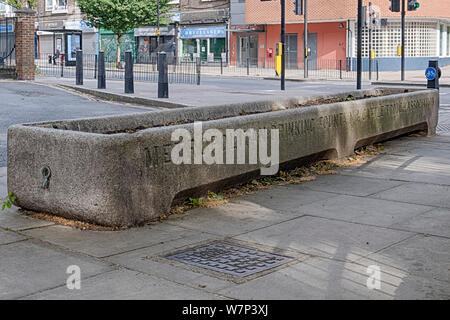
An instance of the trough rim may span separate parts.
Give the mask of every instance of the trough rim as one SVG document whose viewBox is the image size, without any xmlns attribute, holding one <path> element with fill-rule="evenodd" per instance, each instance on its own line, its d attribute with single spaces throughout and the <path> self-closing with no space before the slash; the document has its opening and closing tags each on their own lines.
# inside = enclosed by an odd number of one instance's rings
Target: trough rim
<svg viewBox="0 0 450 320">
<path fill-rule="evenodd" d="M 138 113 L 131 113 L 123 115 L 116 115 L 92 117 L 88 117 L 73 119 L 66 119 L 42 122 L 34 122 L 12 125 L 7 130 L 21 128 L 27 130 L 34 130 L 43 132 L 64 133 L 71 135 L 91 136 L 102 137 L 117 137 L 122 136 L 131 137 L 135 137 L 141 134 L 153 131 L 164 131 L 169 129 L 190 127 L 196 122 L 200 122 L 209 124 L 218 121 L 234 119 L 247 119 L 251 120 L 258 117 L 271 115 L 276 116 L 283 114 L 299 114 L 309 112 L 316 112 L 320 110 L 326 110 L 343 105 L 359 104 L 362 100 L 375 101 L 383 99 L 395 99 L 401 96 L 406 97 L 419 94 L 430 91 L 438 91 L 435 89 L 427 89 L 419 88 L 415 89 L 403 88 L 376 87 L 367 89 L 348 91 L 326 95 L 297 96 L 287 98 L 268 100 L 264 100 L 242 104 L 238 103 L 212 106 L 189 107 L 180 109 L 173 109 L 153 111 Z M 400 92 L 380 96 L 364 98 L 354 100 L 307 106 L 281 110 L 267 111 L 263 111 L 241 115 L 242 114 L 228 116 L 224 115 L 215 119 L 201 120 L 196 120 L 187 123 L 173 124 L 165 126 L 159 125 L 142 129 L 132 133 L 121 132 L 115 133 L 103 133 L 69 129 L 48 127 L 50 124 L 56 124 L 73 123 L 83 121 L 100 120 L 111 121 L 123 119 L 130 119 L 144 115 L 150 115 L 155 114 L 162 115 L 166 114 L 183 113 L 193 111 L 204 111 L 209 112 L 228 107 L 240 107 L 243 109 L 247 106 L 262 104 L 271 105 L 282 105 L 297 100 L 297 103 L 303 103 L 311 100 L 333 98 L 331 97 L 350 95 L 356 93 L 360 95 L 376 91 L 384 91 L 382 90 L 396 91 L 405 90 L 408 92 Z"/>
</svg>

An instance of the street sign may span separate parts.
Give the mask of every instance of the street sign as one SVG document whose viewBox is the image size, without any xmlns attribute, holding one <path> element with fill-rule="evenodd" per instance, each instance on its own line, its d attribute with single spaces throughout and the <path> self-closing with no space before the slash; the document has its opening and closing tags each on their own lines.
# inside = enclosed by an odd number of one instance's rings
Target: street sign
<svg viewBox="0 0 450 320">
<path fill-rule="evenodd" d="M 156 28 L 155 33 L 157 36 L 160 35 L 160 31 L 161 30 L 157 29 Z"/>
<path fill-rule="evenodd" d="M 427 80 L 431 81 L 436 79 L 437 74 L 437 70 L 433 67 L 428 67 L 425 72 L 425 77 L 426 75 Z"/>
</svg>

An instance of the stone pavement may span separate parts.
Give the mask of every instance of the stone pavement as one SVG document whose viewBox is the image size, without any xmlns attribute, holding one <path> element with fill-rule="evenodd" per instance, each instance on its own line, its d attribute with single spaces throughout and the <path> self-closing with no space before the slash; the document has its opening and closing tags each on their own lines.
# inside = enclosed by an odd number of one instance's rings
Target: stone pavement
<svg viewBox="0 0 450 320">
<path fill-rule="evenodd" d="M 426 84 L 427 82 L 425 75 L 425 70 L 417 70 L 413 71 L 405 71 L 405 82 L 421 83 Z M 380 72 L 379 81 L 400 81 L 401 75 L 400 71 L 387 71 L 385 72 Z M 442 75 L 440 79 L 440 85 L 450 85 L 450 65 L 443 67 L 441 67 Z"/>
<path fill-rule="evenodd" d="M 369 162 L 358 167 L 342 169 L 338 175 L 319 176 L 317 180 L 298 185 L 278 186 L 237 198 L 219 207 L 194 209 L 183 215 L 172 216 L 166 221 L 139 228 L 116 232 L 82 231 L 26 217 L 16 209 L 0 213 L 0 299 L 307 299 L 450 299 L 450 133 L 442 131 L 437 137 L 405 137 L 387 142 L 384 152 Z M 223 274 L 165 259 L 160 256 L 179 249 L 218 239 L 225 239 L 285 254 L 294 258 L 291 263 L 251 277 L 239 279 L 227 277 Z M 81 268 L 81 290 L 70 290 L 66 287 L 67 267 L 75 264 Z M 381 288 L 368 290 L 368 266 L 380 267 L 381 274 Z M 6 167 L 0 170 L 0 194 L 6 194 Z M 450 110 L 448 105 L 441 110 L 441 123 L 450 123 Z"/>
</svg>

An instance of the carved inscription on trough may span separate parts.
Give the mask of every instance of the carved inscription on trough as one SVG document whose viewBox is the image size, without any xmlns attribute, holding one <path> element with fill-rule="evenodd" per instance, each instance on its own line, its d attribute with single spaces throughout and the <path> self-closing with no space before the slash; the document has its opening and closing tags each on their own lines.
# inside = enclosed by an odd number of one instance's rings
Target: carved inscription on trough
<svg viewBox="0 0 450 320">
<path fill-rule="evenodd" d="M 365 109 L 355 105 L 355 110 L 348 112 L 339 112 L 316 117 L 310 117 L 276 123 L 260 128 L 265 128 L 270 127 L 279 130 L 280 142 L 296 140 L 302 137 L 311 136 L 319 136 L 330 130 L 335 133 L 335 129 L 342 130 L 364 126 L 367 128 L 374 120 L 381 125 L 384 121 L 393 122 L 400 118 L 408 119 L 408 123 L 401 123 L 400 126 L 413 125 L 423 120 L 429 105 L 434 103 L 433 99 L 421 98 L 417 98 L 406 101 L 397 100 L 385 103 L 381 105 L 376 102 L 369 102 Z M 163 145 L 151 145 L 144 148 L 145 167 L 149 168 L 158 168 L 172 164 L 171 159 L 171 150 L 175 144 L 165 144 Z M 225 152 L 225 128 L 216 128 L 223 132 L 224 150 Z M 408 113 L 408 117 L 403 117 L 404 113 Z M 204 147 L 209 143 L 203 142 Z M 190 154 L 194 154 L 193 149 Z M 393 126 L 392 130 L 397 129 Z M 246 144 L 248 147 L 248 140 Z"/>
</svg>

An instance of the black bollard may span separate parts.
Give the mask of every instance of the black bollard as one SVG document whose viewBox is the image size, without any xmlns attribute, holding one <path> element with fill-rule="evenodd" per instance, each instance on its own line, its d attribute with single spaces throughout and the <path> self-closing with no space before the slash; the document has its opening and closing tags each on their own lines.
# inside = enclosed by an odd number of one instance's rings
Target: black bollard
<svg viewBox="0 0 450 320">
<path fill-rule="evenodd" d="M 76 85 L 83 85 L 83 51 L 81 50 L 77 50 L 76 55 Z"/>
<path fill-rule="evenodd" d="M 134 93 L 134 89 L 133 68 L 133 60 L 132 51 L 127 51 L 125 54 L 125 93 L 130 94 Z"/>
<path fill-rule="evenodd" d="M 197 81 L 197 85 L 200 85 L 201 77 L 201 62 L 200 57 L 197 57 L 196 60 L 196 67 Z"/>
<path fill-rule="evenodd" d="M 105 89 L 106 87 L 106 79 L 105 62 L 105 58 L 104 51 L 100 51 L 98 57 L 98 89 Z"/>
<path fill-rule="evenodd" d="M 158 98 L 168 98 L 169 93 L 168 90 L 169 90 L 168 83 L 168 69 L 167 54 L 164 52 L 160 52 L 158 56 L 158 73 L 159 71 L 158 78 Z"/>
<path fill-rule="evenodd" d="M 438 61 L 436 60 L 430 60 L 429 62 L 429 66 L 426 71 L 426 76 L 428 81 L 427 84 L 427 88 L 432 89 L 438 89 L 439 91 L 439 79 L 441 76 L 441 70 L 438 65 Z"/>
</svg>

